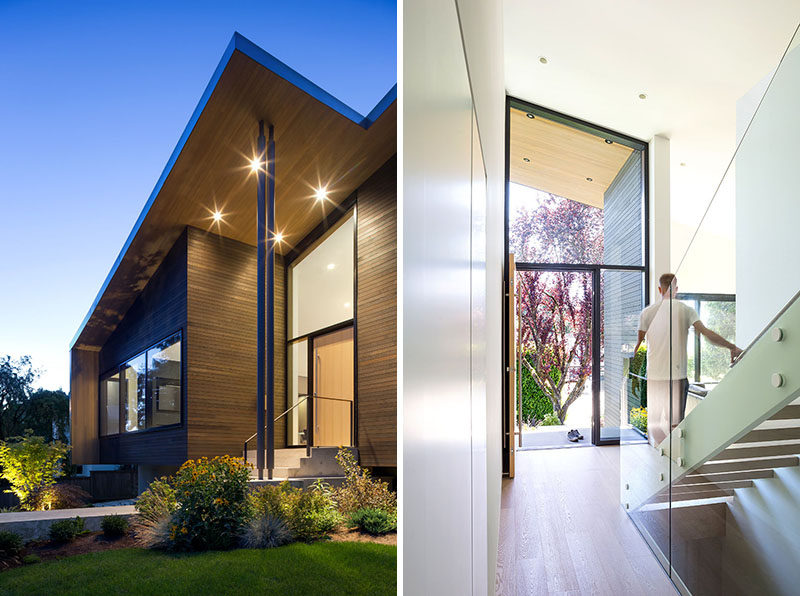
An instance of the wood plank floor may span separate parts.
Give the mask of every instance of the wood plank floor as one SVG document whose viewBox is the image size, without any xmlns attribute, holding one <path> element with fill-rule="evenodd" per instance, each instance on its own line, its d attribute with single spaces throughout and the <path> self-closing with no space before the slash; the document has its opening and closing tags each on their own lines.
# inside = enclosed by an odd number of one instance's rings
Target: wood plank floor
<svg viewBox="0 0 800 596">
<path fill-rule="evenodd" d="M 516 479 L 503 479 L 496 586 L 496 594 L 506 596 L 534 594 L 567 596 L 634 595 L 674 596 L 677 592 L 619 503 L 619 446 L 517 452 Z"/>
</svg>

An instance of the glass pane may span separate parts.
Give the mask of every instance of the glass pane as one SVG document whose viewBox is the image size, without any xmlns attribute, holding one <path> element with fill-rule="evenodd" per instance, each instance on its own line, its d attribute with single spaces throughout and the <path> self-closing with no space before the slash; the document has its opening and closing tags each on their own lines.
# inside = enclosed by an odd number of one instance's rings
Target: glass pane
<svg viewBox="0 0 800 596">
<path fill-rule="evenodd" d="M 347 219 L 319 244 L 298 262 L 293 263 L 290 270 L 290 338 L 294 338 L 353 318 L 353 308 L 354 220 L 351 214 Z"/>
<path fill-rule="evenodd" d="M 290 372 L 289 383 L 289 407 L 299 404 L 288 413 L 288 445 L 307 445 L 307 426 L 308 400 L 303 398 L 308 395 L 308 342 L 304 340 L 289 345 L 289 368 Z"/>
<path fill-rule="evenodd" d="M 100 385 L 100 410 L 101 436 L 110 435 L 119 433 L 119 395 L 120 391 L 119 380 L 119 374 L 118 372 L 103 380 Z"/>
<path fill-rule="evenodd" d="M 612 440 L 620 438 L 622 434 L 627 434 L 629 439 L 640 439 L 639 430 L 631 425 L 631 409 L 641 405 L 627 402 L 625 383 L 625 358 L 630 358 L 637 341 L 639 317 L 644 305 L 644 274 L 640 272 L 624 271 L 603 271 L 601 275 L 601 307 L 602 311 L 601 348 L 600 434 L 601 440 Z"/>
<path fill-rule="evenodd" d="M 585 127 L 579 128 L 534 112 L 511 107 L 510 122 L 509 249 L 518 262 L 625 265 L 643 265 L 643 227 L 644 183 L 642 150 L 628 145 L 619 139 L 606 137 Z"/>
<path fill-rule="evenodd" d="M 705 325 L 732 343 L 736 343 L 736 303 L 732 301 L 701 301 L 699 314 Z M 712 344 L 704 335 L 701 339 L 701 350 L 700 354 L 701 368 L 701 376 L 700 381 L 706 383 L 718 383 L 730 369 L 730 355 Z"/>
<path fill-rule="evenodd" d="M 124 430 L 128 432 L 146 429 L 146 358 L 144 353 L 124 364 L 123 373 L 126 393 L 123 405 L 123 414 L 125 426 Z"/>
<path fill-rule="evenodd" d="M 147 373 L 148 395 L 150 402 L 150 418 L 148 427 L 154 427 L 181 423 L 181 346 L 180 333 L 176 335 L 161 342 L 147 352 Z"/>
<path fill-rule="evenodd" d="M 518 380 L 518 403 L 522 404 L 522 448 L 543 448 L 589 444 L 592 415 L 592 275 L 585 272 L 518 271 L 516 280 L 518 301 L 517 312 Z M 576 429 L 583 438 L 572 441 L 567 432 Z"/>
</svg>

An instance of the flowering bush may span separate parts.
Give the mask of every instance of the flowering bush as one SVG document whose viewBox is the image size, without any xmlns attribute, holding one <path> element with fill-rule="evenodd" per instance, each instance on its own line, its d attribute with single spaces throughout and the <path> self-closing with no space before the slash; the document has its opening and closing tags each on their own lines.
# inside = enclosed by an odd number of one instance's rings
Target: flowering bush
<svg viewBox="0 0 800 596">
<path fill-rule="evenodd" d="M 242 459 L 227 456 L 190 460 L 183 464 L 174 477 L 175 497 L 179 506 L 171 517 L 170 538 L 175 548 L 181 550 L 229 549 L 237 545 L 242 528 L 252 515 L 248 491 L 249 470 Z"/>
<path fill-rule="evenodd" d="M 647 421 L 648 417 L 646 408 L 642 407 L 643 408 L 635 408 L 631 409 L 629 418 L 631 425 L 638 429 L 644 433 L 647 433 Z"/>
<path fill-rule="evenodd" d="M 341 523 L 342 519 L 336 507 L 329 484 L 318 482 L 308 490 L 293 487 L 286 481 L 277 486 L 266 486 L 254 493 L 252 499 L 257 516 L 268 516 L 285 520 L 293 538 L 302 541 L 310 541 L 323 538 L 329 534 Z"/>
<path fill-rule="evenodd" d="M 341 448 L 335 458 L 345 473 L 345 480 L 342 486 L 333 490 L 333 497 L 341 513 L 348 514 L 363 508 L 372 508 L 379 509 L 389 512 L 396 512 L 397 502 L 396 494 L 390 490 L 386 482 L 372 478 L 368 470 L 359 466 L 357 461 L 351 450 L 346 448 Z"/>
<path fill-rule="evenodd" d="M 31 511 L 50 508 L 52 489 L 56 478 L 61 475 L 62 461 L 69 450 L 68 446 L 58 441 L 48 443 L 41 437 L 32 435 L 32 431 L 27 431 L 24 437 L 14 437 L 6 442 L 0 441 L 0 466 L 2 470 L 1 476 L 11 484 L 11 491 L 19 498 L 22 508 Z"/>
</svg>

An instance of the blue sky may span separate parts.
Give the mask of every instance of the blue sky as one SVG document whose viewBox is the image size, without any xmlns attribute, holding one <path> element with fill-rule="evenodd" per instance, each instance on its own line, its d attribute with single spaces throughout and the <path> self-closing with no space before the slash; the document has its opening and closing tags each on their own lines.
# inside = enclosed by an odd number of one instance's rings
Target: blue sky
<svg viewBox="0 0 800 596">
<path fill-rule="evenodd" d="M 69 389 L 68 347 L 161 172 L 234 31 L 239 32 L 362 114 L 367 114 L 396 82 L 396 3 L 379 1 L 187 2 L 40 2 L 0 0 L 0 355 L 30 354 L 42 372 L 39 386 Z"/>
</svg>

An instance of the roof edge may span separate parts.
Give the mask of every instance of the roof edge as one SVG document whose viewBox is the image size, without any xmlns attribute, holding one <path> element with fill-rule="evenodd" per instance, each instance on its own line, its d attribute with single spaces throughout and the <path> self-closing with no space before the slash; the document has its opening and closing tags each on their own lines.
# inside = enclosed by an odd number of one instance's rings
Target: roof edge
<svg viewBox="0 0 800 596">
<path fill-rule="evenodd" d="M 108 287 L 124 256 L 128 250 L 184 147 L 234 52 L 239 51 L 360 126 L 367 129 L 381 116 L 397 97 L 397 84 L 393 86 L 366 117 L 361 114 L 258 46 L 238 32 L 234 32 L 230 41 L 165 166 L 134 225 L 87 313 L 81 322 L 69 345 L 70 351 L 74 348 Z"/>
</svg>

